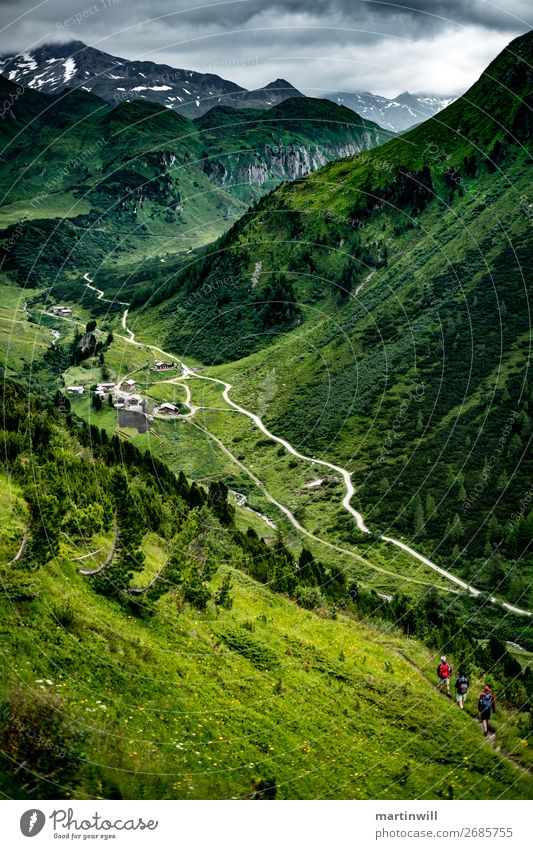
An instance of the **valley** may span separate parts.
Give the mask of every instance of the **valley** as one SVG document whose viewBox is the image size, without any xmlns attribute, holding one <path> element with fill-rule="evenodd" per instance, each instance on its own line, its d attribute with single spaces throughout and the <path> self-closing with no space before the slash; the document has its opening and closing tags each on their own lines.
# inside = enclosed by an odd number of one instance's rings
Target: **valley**
<svg viewBox="0 0 533 849">
<path fill-rule="evenodd" d="M 336 103 L 290 94 L 264 104 L 270 92 L 224 89 L 235 99 L 194 114 L 146 100 L 110 103 L 117 57 L 95 56 L 106 67 L 100 90 L 62 91 L 54 75 L 69 57 L 49 57 L 48 93 L 27 89 L 0 130 L 4 150 L 0 161 L 0 344 L 3 376 L 0 555 L 2 652 L 12 659 L 0 688 L 0 792 L 16 798 L 290 799 L 295 798 L 523 799 L 531 794 L 531 700 L 533 693 L 533 514 L 530 495 L 533 386 L 530 379 L 531 203 L 529 199 L 533 38 L 526 33 L 500 54 L 469 91 L 424 122 L 398 137 Z M 469 675 L 473 693 L 488 682 L 498 695 L 495 736 L 482 737 L 473 695 L 463 712 L 435 690 L 435 665 L 442 652 Z M 130 85 L 148 68 L 124 67 Z M 443 750 L 436 732 L 444 721 L 449 744 Z M 6 98 L 15 84 L 1 77 Z"/>
<path fill-rule="evenodd" d="M 311 467 L 318 466 L 319 470 L 328 469 L 340 475 L 343 482 L 345 494 L 342 499 L 342 507 L 353 517 L 357 530 L 364 534 L 372 533 L 365 523 L 362 514 L 350 505 L 355 492 L 350 472 L 325 460 L 306 456 L 297 451 L 288 441 L 272 433 L 267 429 L 259 416 L 243 407 L 230 398 L 232 385 L 218 378 L 200 374 L 180 360 L 181 376 L 171 381 L 158 382 L 158 386 L 168 383 L 179 383 L 194 380 L 209 381 L 223 387 L 222 396 L 214 395 L 207 390 L 202 390 L 197 397 L 204 403 L 192 406 L 193 414 L 202 411 L 203 430 L 207 437 L 217 439 L 222 449 L 235 463 L 239 462 L 213 432 L 207 429 L 205 425 L 213 426 L 208 412 L 224 413 L 225 409 L 220 399 L 230 408 L 250 419 L 258 430 L 265 435 L 270 442 L 282 446 L 288 454 L 302 461 L 303 468 L 291 472 L 289 476 L 299 481 L 299 489 L 302 489 L 301 480 L 316 473 Z M 479 595 L 480 591 L 471 585 L 467 584 L 429 560 L 406 543 L 389 536 L 378 536 L 378 541 L 386 542 L 403 550 L 411 557 L 433 570 L 449 582 L 458 586 L 475 596 Z M 349 551 L 320 540 L 302 526 L 292 511 L 274 499 L 256 477 L 246 467 L 240 466 L 263 490 L 268 499 L 283 512 L 293 526 L 305 535 L 340 552 L 351 555 Z M 138 340 L 127 324 L 128 310 L 124 310 L 121 325 L 127 335 L 120 337 L 127 343 L 139 346 L 144 350 L 152 351 L 164 357 L 172 358 L 176 355 Z M 531 617 L 532 612 L 491 597 L 492 603 L 499 603 L 511 612 Z M 324 520 L 329 505 L 320 500 L 314 507 Z M 219 425 L 220 430 L 224 435 L 229 431 L 224 428 L 224 420 L 228 416 L 214 416 Z M 258 458 L 257 443 L 250 451 L 250 457 Z M 245 447 L 240 438 L 234 436 L 232 442 L 239 441 L 239 451 Z M 191 390 L 186 386 L 187 398 L 186 402 L 190 408 Z M 117 383 L 121 383 L 127 377 L 136 373 L 135 371 L 118 379 Z M 265 470 L 270 467 L 269 461 L 259 463 Z M 238 427 L 234 427 L 232 422 L 231 431 L 239 433 L 243 431 Z M 425 570 L 426 584 L 429 585 L 427 578 L 431 575 Z M 329 488 L 328 502 L 331 498 L 331 488 Z M 295 496 L 293 493 L 290 501 L 294 503 Z M 212 405 L 206 407 L 206 401 Z M 88 288 L 93 288 L 87 281 Z M 100 292 L 99 299 L 104 295 Z M 376 571 L 382 571 L 379 566 Z M 195 399 L 198 393 L 194 392 Z M 309 483 L 303 486 L 310 487 Z"/>
</svg>

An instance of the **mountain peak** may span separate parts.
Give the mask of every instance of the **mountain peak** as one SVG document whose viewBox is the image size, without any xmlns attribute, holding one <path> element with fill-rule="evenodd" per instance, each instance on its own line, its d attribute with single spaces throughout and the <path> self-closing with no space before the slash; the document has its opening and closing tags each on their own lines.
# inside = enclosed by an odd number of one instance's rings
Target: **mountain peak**
<svg viewBox="0 0 533 849">
<path fill-rule="evenodd" d="M 188 118 L 197 118 L 216 106 L 225 105 L 235 108 L 255 108 L 264 109 L 279 103 L 288 97 L 304 96 L 286 80 L 277 79 L 257 91 L 248 92 L 240 86 L 215 74 L 176 68 L 151 61 L 126 59 L 113 55 L 76 39 L 59 43 L 47 43 L 21 54 L 0 56 L 0 73 L 16 84 L 48 94 L 58 94 L 66 88 L 82 90 L 93 94 L 113 105 L 138 100 L 155 102 Z"/>
<path fill-rule="evenodd" d="M 301 98 L 306 97 L 287 80 L 281 78 L 277 78 L 276 80 L 270 82 L 261 88 L 251 91 L 250 94 L 254 94 L 256 92 L 261 92 L 266 93 L 270 92 L 275 93 L 279 96 L 280 93 L 286 93 L 286 97 L 299 97 Z"/>
<path fill-rule="evenodd" d="M 449 105 L 454 98 L 445 98 L 434 95 L 415 95 L 407 91 L 403 92 L 396 97 L 390 98 L 365 91 L 339 91 L 326 95 L 327 99 L 344 105 L 365 119 L 375 122 L 383 128 L 390 131 L 401 132 L 427 119 Z"/>
<path fill-rule="evenodd" d="M 407 91 L 404 91 L 396 97 L 392 98 L 393 101 L 399 103 L 410 106 L 415 107 L 418 105 L 418 100 L 414 95 Z"/>
<path fill-rule="evenodd" d="M 277 78 L 277 79 L 269 83 L 262 88 L 267 89 L 273 88 L 277 89 L 282 88 L 292 89 L 296 90 L 294 86 L 286 80 L 282 78 Z"/>
<path fill-rule="evenodd" d="M 39 49 L 49 49 L 60 46 L 63 49 L 78 50 L 87 49 L 89 46 L 81 40 L 72 39 L 67 41 L 61 42 L 48 42 L 43 44 Z"/>
</svg>

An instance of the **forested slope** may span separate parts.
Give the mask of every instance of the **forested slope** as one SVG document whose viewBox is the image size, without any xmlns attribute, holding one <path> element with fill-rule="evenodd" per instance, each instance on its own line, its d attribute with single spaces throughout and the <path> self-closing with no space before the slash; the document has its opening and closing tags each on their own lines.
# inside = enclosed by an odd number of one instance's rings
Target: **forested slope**
<svg viewBox="0 0 533 849">
<path fill-rule="evenodd" d="M 529 199 L 533 38 L 528 33 L 510 44 L 463 97 L 424 124 L 374 151 L 326 167 L 269 195 L 212 247 L 156 288 L 139 285 L 134 301 L 139 308 L 138 328 L 156 327 L 173 349 L 211 363 L 238 361 L 219 370 L 233 382 L 238 397 L 253 407 L 272 368 L 276 370 L 276 393 L 265 414 L 268 426 L 308 452 L 318 452 L 353 469 L 359 505 L 377 530 L 396 529 L 480 587 L 531 605 L 531 419 L 532 385 L 529 377 L 532 207 Z"/>
<path fill-rule="evenodd" d="M 2 439 L 6 454 L 0 477 L 3 510 L 0 621 L 3 656 L 0 788 L 15 798 L 478 798 L 526 798 L 531 790 L 528 775 L 511 761 L 528 759 L 522 743 L 530 721 L 522 703 L 531 675 L 508 678 L 488 653 L 471 656 L 469 671 L 476 686 L 484 673 L 500 687 L 502 709 L 496 724 L 506 758 L 490 749 L 473 719 L 433 692 L 433 657 L 419 640 L 403 637 L 384 620 L 370 619 L 375 601 L 352 586 L 351 596 L 329 567 L 303 554 L 298 566 L 279 538 L 267 545 L 252 532 L 237 531 L 224 488 L 215 483 L 208 491 L 175 474 L 151 456 L 80 422 L 66 409 L 26 400 L 14 383 L 6 383 Z M 318 570 L 328 601 L 319 616 L 290 600 L 298 585 L 312 587 Z M 445 714 L 449 739 L 444 751 L 430 717 L 440 725 Z"/>
</svg>

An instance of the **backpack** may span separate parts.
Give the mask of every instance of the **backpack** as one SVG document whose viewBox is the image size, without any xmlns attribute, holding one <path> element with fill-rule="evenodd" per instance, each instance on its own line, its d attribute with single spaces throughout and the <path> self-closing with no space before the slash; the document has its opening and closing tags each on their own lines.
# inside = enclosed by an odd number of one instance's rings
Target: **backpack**
<svg viewBox="0 0 533 849">
<path fill-rule="evenodd" d="M 449 677 L 450 675 L 450 670 L 451 672 L 449 665 L 446 663 L 441 663 L 438 668 L 438 674 L 439 678 L 444 679 Z"/>
<path fill-rule="evenodd" d="M 467 692 L 469 685 L 468 680 L 465 676 L 461 676 L 458 680 L 457 685 L 457 689 L 459 693 L 463 695 Z"/>
<path fill-rule="evenodd" d="M 480 707 L 483 711 L 488 710 L 492 710 L 493 705 L 491 693 L 485 693 L 480 696 L 480 702 L 479 700 Z"/>
</svg>

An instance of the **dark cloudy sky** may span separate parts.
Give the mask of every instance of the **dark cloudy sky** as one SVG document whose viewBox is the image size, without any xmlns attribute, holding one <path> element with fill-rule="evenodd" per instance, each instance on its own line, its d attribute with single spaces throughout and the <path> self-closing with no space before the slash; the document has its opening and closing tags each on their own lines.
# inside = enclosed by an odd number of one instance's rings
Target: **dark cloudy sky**
<svg viewBox="0 0 533 849">
<path fill-rule="evenodd" d="M 324 91 L 365 89 L 391 97 L 404 90 L 442 94 L 461 93 L 475 80 L 487 64 L 511 39 L 533 27 L 533 5 L 531 0 L 504 0 L 500 3 L 483 0 L 405 0 L 405 5 L 375 0 L 230 0 L 206 4 L 198 0 L 39 0 L 0 0 L 0 54 L 27 50 L 46 41 L 79 40 L 121 57 L 150 59 L 183 68 L 215 72 L 250 89 L 282 76 L 307 93 L 317 95 Z"/>
</svg>

